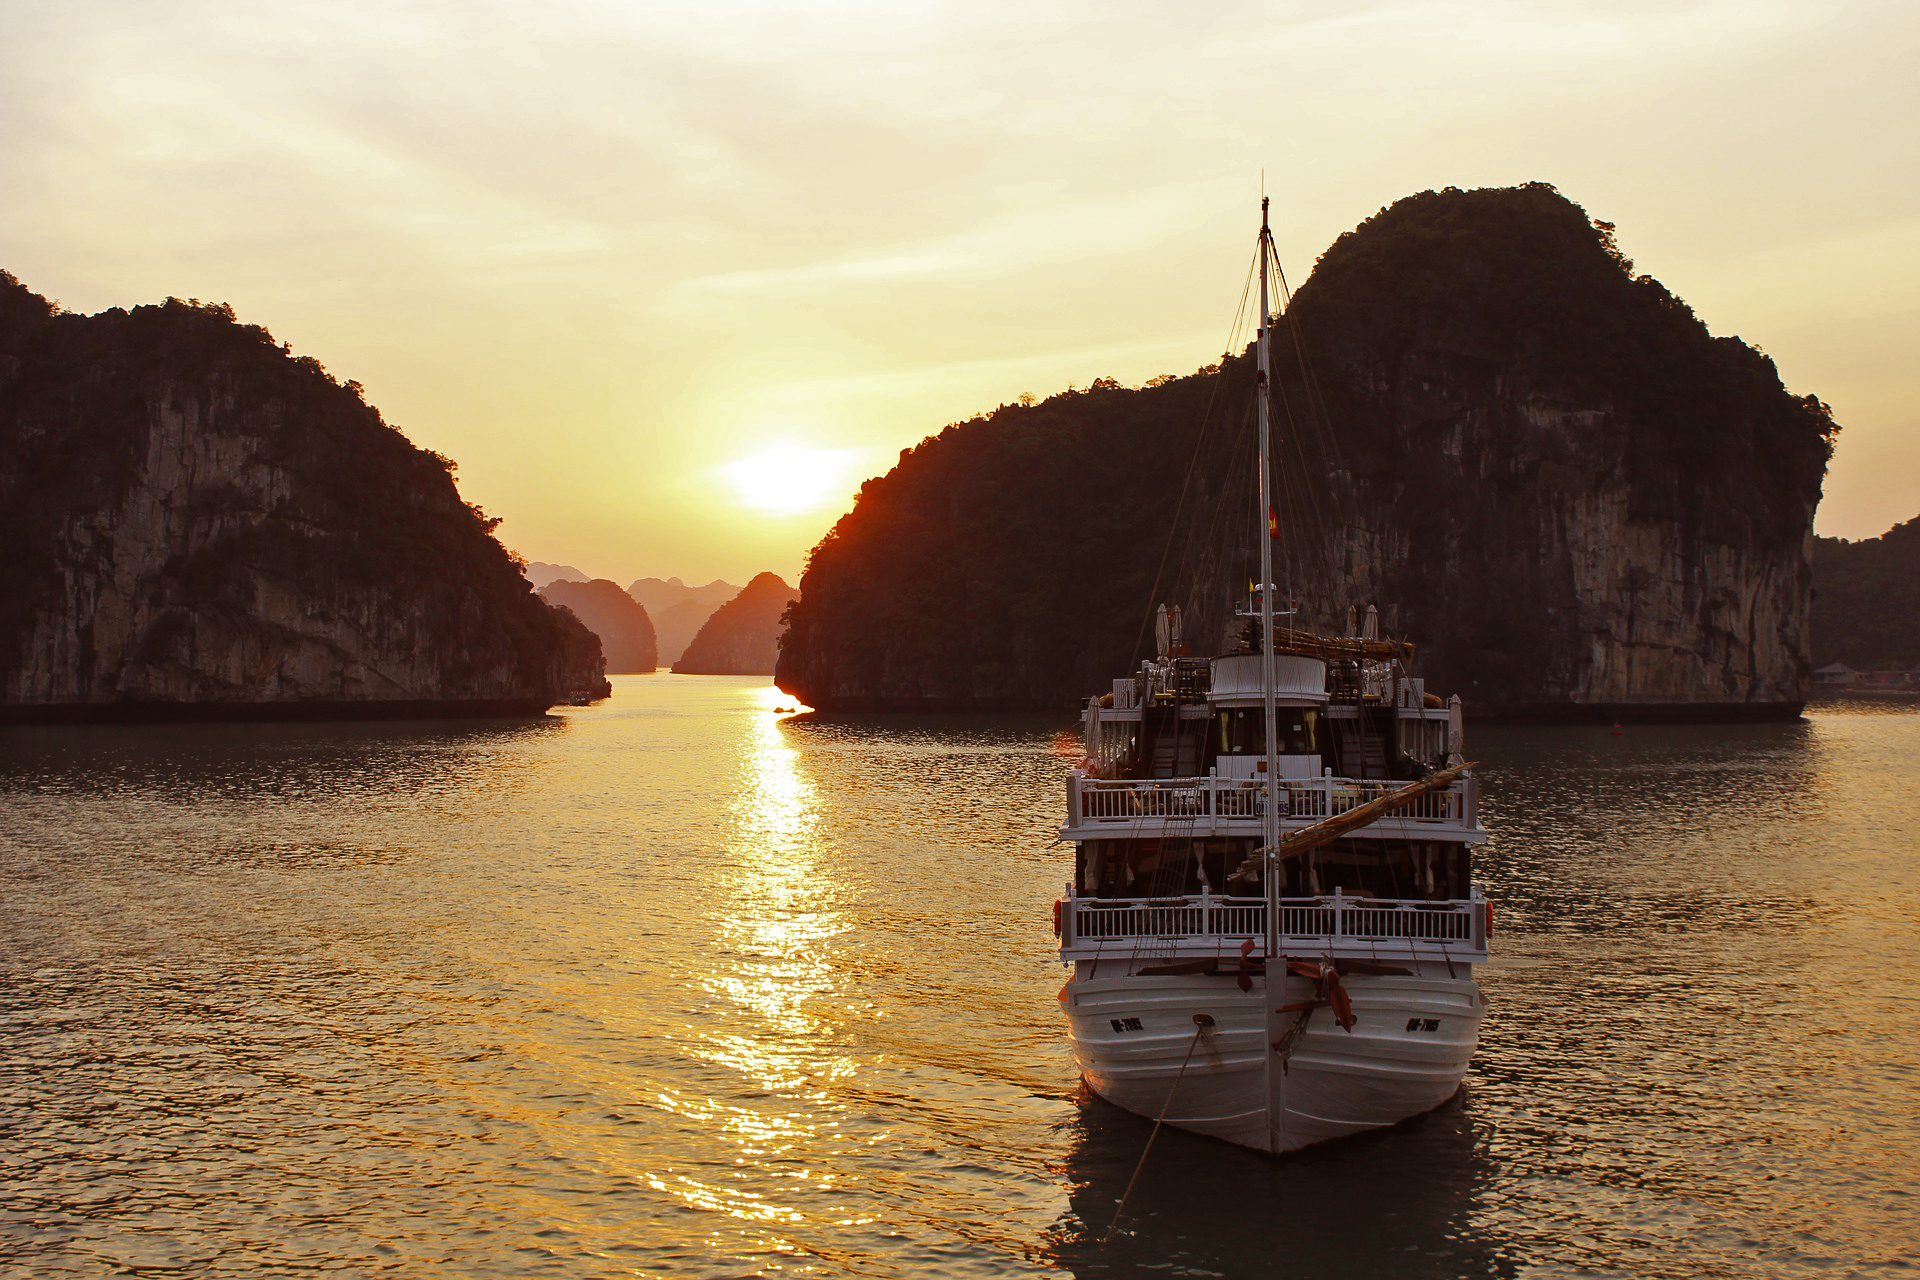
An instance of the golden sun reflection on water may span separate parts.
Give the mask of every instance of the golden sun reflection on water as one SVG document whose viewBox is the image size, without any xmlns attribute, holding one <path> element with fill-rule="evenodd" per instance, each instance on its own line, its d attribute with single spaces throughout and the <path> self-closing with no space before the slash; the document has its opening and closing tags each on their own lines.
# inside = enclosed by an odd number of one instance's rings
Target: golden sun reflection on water
<svg viewBox="0 0 1920 1280">
<path fill-rule="evenodd" d="M 769 709 L 751 720 L 751 739 L 744 745 L 735 801 L 730 807 L 727 845 L 732 883 L 720 934 L 721 945 L 743 968 L 711 977 L 708 990 L 739 1004 L 764 1024 L 755 1031 L 773 1031 L 785 1037 L 804 1037 L 819 1032 L 825 1024 L 807 1005 L 832 989 L 831 970 L 822 957 L 826 944 L 848 927 L 834 905 L 833 885 L 822 875 L 817 830 L 819 820 L 816 788 L 800 771 L 797 752 L 786 742 L 776 711 Z M 765 1088 L 793 1087 L 788 1071 L 762 1075 Z M 770 687 L 761 701 L 771 705 L 779 695 Z"/>
<path fill-rule="evenodd" d="M 696 980 L 712 1011 L 711 1024 L 689 1049 L 718 1072 L 717 1087 L 707 1094 L 683 1089 L 659 1092 L 656 1104 L 730 1148 L 734 1164 L 772 1172 L 802 1197 L 836 1192 L 847 1178 L 824 1167 L 844 1141 L 829 1089 L 858 1074 L 838 1012 L 835 941 L 851 927 L 841 907 L 844 891 L 823 858 L 818 791 L 780 725 L 798 706 L 776 688 L 749 691 L 755 708 L 743 719 L 721 840 L 723 854 L 710 889 L 715 963 Z M 726 1213 L 741 1221 L 776 1226 L 802 1226 L 811 1216 L 762 1184 L 756 1191 L 678 1170 L 649 1172 L 644 1184 L 692 1209 Z"/>
</svg>

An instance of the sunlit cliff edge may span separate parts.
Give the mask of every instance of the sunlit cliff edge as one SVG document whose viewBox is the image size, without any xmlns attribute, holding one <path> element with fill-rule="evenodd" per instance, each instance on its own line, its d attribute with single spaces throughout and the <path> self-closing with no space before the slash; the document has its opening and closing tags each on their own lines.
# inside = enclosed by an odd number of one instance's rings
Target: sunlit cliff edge
<svg viewBox="0 0 1920 1280">
<path fill-rule="evenodd" d="M 294 357 L 262 328 L 237 324 L 229 308 L 177 301 L 86 316 L 64 313 L 0 272 L 0 620 L 0 719 L 21 720 L 523 714 L 608 692 L 598 640 L 572 617 L 539 601 L 483 513 L 459 499 L 449 460 L 414 447 L 363 401 L 356 383 L 338 384 L 314 360 Z"/>
<path fill-rule="evenodd" d="M 1277 357 L 1283 548 L 1314 625 L 1340 627 L 1349 604 L 1379 603 L 1387 630 L 1418 641 L 1428 686 L 1463 694 L 1472 712 L 1519 717 L 1768 718 L 1797 714 L 1808 687 L 1812 520 L 1836 428 L 1824 404 L 1786 391 L 1770 358 L 1737 338 L 1713 337 L 1682 302 L 1620 255 L 1611 229 L 1542 183 L 1510 189 L 1428 192 L 1402 200 L 1335 242 L 1291 302 Z M 1107 380 L 1033 404 L 1007 405 L 927 439 L 862 489 L 855 506 L 813 551 L 782 645 L 776 683 L 821 710 L 1068 706 L 1130 668 L 1153 641 L 1142 620 L 1159 600 L 1185 605 L 1196 653 L 1218 652 L 1236 582 L 1243 588 L 1253 563 L 1249 357 L 1131 391 Z M 1319 396 L 1307 396 L 1293 346 L 1296 332 Z"/>
</svg>

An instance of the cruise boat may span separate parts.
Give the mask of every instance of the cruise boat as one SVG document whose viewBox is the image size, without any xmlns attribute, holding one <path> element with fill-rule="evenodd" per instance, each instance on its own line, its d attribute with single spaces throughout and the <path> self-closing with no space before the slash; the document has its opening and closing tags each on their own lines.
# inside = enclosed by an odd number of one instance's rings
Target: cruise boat
<svg viewBox="0 0 1920 1280">
<path fill-rule="evenodd" d="M 1485 1002 L 1473 974 L 1486 960 L 1491 911 L 1472 880 L 1472 851 L 1485 840 L 1471 765 L 1463 759 L 1461 703 L 1427 691 L 1410 642 L 1380 637 L 1376 608 L 1350 609 L 1341 635 L 1295 625 L 1299 612 L 1274 589 L 1272 537 L 1260 537 L 1260 580 L 1248 589 L 1237 650 L 1209 658 L 1188 655 L 1178 609 L 1159 609 L 1156 654 L 1085 705 L 1085 763 L 1069 775 L 1062 838 L 1074 848 L 1073 879 L 1055 908 L 1061 958 L 1073 971 L 1059 995 L 1081 1074 L 1094 1093 L 1141 1116 L 1275 1154 L 1397 1123 L 1437 1107 L 1457 1092 L 1476 1047 Z M 1271 527 L 1269 394 L 1271 236 L 1262 202 L 1257 394 L 1260 519 Z"/>
</svg>

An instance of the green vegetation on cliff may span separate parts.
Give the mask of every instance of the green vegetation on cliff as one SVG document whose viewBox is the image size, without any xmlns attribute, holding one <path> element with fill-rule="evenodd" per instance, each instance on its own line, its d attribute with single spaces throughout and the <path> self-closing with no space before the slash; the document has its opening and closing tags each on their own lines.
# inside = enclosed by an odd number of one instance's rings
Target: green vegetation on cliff
<svg viewBox="0 0 1920 1280">
<path fill-rule="evenodd" d="M 1800 537 L 1800 513 L 1817 502 L 1835 425 L 1818 397 L 1786 395 L 1771 358 L 1736 337 L 1714 337 L 1685 303 L 1620 253 L 1612 224 L 1595 221 L 1545 183 L 1508 189 L 1428 191 L 1403 199 L 1337 239 L 1297 295 L 1294 310 L 1318 365 L 1346 372 L 1326 380 L 1329 419 L 1346 435 L 1342 454 L 1385 476 L 1397 462 L 1393 431 L 1415 389 L 1404 376 L 1435 350 L 1520 370 L 1569 402 L 1608 406 L 1622 432 L 1636 514 L 1678 514 L 1708 536 L 1732 536 L 1758 502 L 1758 527 L 1778 540 Z M 1707 481 L 1740 485 L 1747 501 L 1730 504 Z M 1297 366 L 1283 357 L 1275 368 L 1280 377 L 1297 381 Z"/>
<path fill-rule="evenodd" d="M 0 704 L 36 706 L 352 703 L 546 704 L 603 690 L 597 641 L 578 622 L 540 602 L 492 531 L 497 522 L 458 497 L 451 460 L 416 448 L 364 401 L 357 383 L 339 384 L 312 358 L 295 357 L 263 328 L 237 323 L 229 307 L 180 301 L 84 316 L 62 312 L 0 272 L 0 544 Z"/>
<path fill-rule="evenodd" d="M 1817 538 L 1814 551 L 1813 661 L 1817 667 L 1840 661 L 1857 669 L 1912 669 L 1920 665 L 1920 516 L 1874 538 L 1851 542 L 1841 539 Z"/>
<path fill-rule="evenodd" d="M 1306 597 L 1310 625 L 1338 627 L 1349 605 L 1378 601 L 1387 627 L 1422 643 L 1425 675 L 1485 708 L 1717 703 L 1792 706 L 1806 678 L 1807 536 L 1835 426 L 1823 404 L 1786 393 L 1770 360 L 1736 338 L 1716 338 L 1658 282 L 1634 274 L 1607 227 L 1542 183 L 1502 190 L 1428 192 L 1399 201 L 1335 243 L 1291 302 L 1274 357 L 1283 584 Z M 1128 671 L 1152 642 L 1146 621 L 1160 600 L 1184 605 L 1195 652 L 1219 651 L 1235 591 L 1253 576 L 1252 359 L 1243 353 L 1214 368 L 1128 390 L 1110 380 L 952 425 L 903 454 L 813 551 L 780 656 L 779 684 L 816 707 L 1064 705 Z"/>
</svg>

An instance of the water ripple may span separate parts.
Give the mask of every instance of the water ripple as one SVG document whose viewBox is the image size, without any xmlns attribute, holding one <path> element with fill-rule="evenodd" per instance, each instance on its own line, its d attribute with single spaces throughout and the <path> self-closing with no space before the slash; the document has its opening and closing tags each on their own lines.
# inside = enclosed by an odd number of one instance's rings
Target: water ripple
<svg viewBox="0 0 1920 1280">
<path fill-rule="evenodd" d="M 1912 1275 L 1920 1229 L 1920 898 L 1911 869 L 1920 841 L 1920 715 L 1832 706 L 1790 726 L 1475 731 L 1493 839 L 1478 860 L 1499 924 L 1484 1043 L 1461 1096 L 1417 1123 L 1278 1162 L 1173 1132 L 1160 1137 L 1114 1241 L 1102 1244 L 1148 1127 L 1080 1092 L 1058 1022 L 1047 908 L 1067 870 L 1051 840 L 1063 776 L 1048 719 L 791 719 L 751 680 L 626 677 L 615 702 L 529 724 L 4 729 L 0 748 L 0 1263 L 25 1275 L 757 1276 L 1264 1275 L 1538 1276 Z"/>
</svg>

